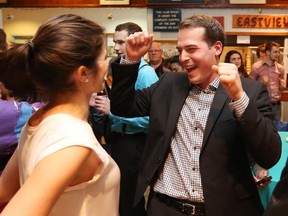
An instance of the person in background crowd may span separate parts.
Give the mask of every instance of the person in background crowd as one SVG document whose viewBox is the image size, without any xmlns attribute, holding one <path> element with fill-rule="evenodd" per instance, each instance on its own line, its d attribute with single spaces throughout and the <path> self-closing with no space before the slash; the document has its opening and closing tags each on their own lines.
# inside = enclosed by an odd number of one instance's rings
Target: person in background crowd
<svg viewBox="0 0 288 216">
<path fill-rule="evenodd" d="M 171 58 L 169 57 L 170 58 L 165 58 L 162 63 L 162 69 L 163 73 L 170 72 L 172 72 L 170 65 L 171 67 Z"/>
<path fill-rule="evenodd" d="M 117 59 L 119 57 L 113 56 L 109 61 L 108 71 L 107 71 L 105 83 L 106 83 L 106 88 L 108 95 L 110 90 L 111 88 L 113 79 L 112 81 L 112 77 L 111 64 L 111 63 Z"/>
<path fill-rule="evenodd" d="M 108 85 L 106 80 L 105 79 L 105 84 L 106 88 L 102 91 L 97 93 L 92 93 L 89 103 L 90 108 L 89 111 L 89 122 L 97 139 L 105 150 L 106 150 L 108 154 L 111 154 L 111 147 L 110 143 L 111 131 L 111 127 L 112 121 L 109 117 L 110 111 L 109 90 L 107 89 L 110 89 Z"/>
<path fill-rule="evenodd" d="M 179 61 L 179 56 L 177 55 L 170 58 L 170 67 L 172 72 L 185 72 L 185 71 L 180 62 Z"/>
<path fill-rule="evenodd" d="M 18 146 L 1 175 L 0 182 L 0 202 L 9 202 L 0 216 L 16 215 L 27 216 L 61 216 L 65 215 L 74 216 L 88 216 L 92 215 L 107 216 L 118 216 L 119 187 L 120 175 L 117 165 L 101 146 L 95 137 L 91 128 L 87 121 L 89 110 L 89 98 L 93 92 L 100 92 L 103 88 L 103 80 L 108 67 L 106 60 L 106 54 L 103 29 L 97 24 L 80 16 L 69 14 L 64 14 L 52 18 L 40 26 L 31 42 L 16 45 L 8 50 L 1 60 L 0 79 L 8 89 L 13 91 L 14 95 L 19 97 L 26 96 L 41 98 L 45 97 L 47 104 L 35 112 L 23 128 L 19 139 Z"/>
<path fill-rule="evenodd" d="M 158 77 L 159 77 L 163 74 L 162 67 L 163 60 L 164 60 L 162 56 L 163 55 L 163 51 L 161 45 L 161 43 L 157 42 L 153 42 L 151 47 L 149 51 L 148 49 L 149 63 L 149 65 L 153 67 Z"/>
<path fill-rule="evenodd" d="M 241 77 L 242 76 L 248 78 L 249 76 L 246 70 L 243 59 L 242 55 L 238 51 L 234 50 L 229 50 L 231 51 L 228 51 L 225 57 L 225 58 L 224 62 L 228 63 L 232 63 L 236 65 L 238 69 L 238 71 Z"/>
<path fill-rule="evenodd" d="M 185 72 L 184 68 L 182 66 L 179 61 L 179 56 L 177 55 L 175 56 L 169 57 L 164 59 L 163 63 L 162 64 L 162 69 L 163 73 L 170 72 Z"/>
<path fill-rule="evenodd" d="M 24 125 L 32 114 L 41 107 L 44 105 L 40 102 L 31 103 L 15 98 L 11 95 L 11 91 L 5 88 L 4 84 L 0 81 L 0 123 L 1 121 L 0 128 L 0 174 L 1 174 L 8 161 L 12 155 L 17 146 L 21 130 Z M 1 58 L 3 58 L 8 48 L 6 40 L 6 33 L 0 28 L 0 54 Z M 4 70 L 3 69 L 0 65 L 0 70 Z"/>
<path fill-rule="evenodd" d="M 9 91 L 5 88 L 3 83 L 0 82 L 0 123 L 1 121 L 0 128 L 0 176 L 7 163 L 13 154 L 18 144 L 20 133 L 24 125 L 28 120 L 33 113 L 41 107 L 43 106 L 43 103 L 38 102 L 32 103 L 27 103 L 29 102 L 15 100 L 13 97 L 9 96 Z M 0 212 L 2 211 L 6 204 L 7 203 L 0 203 Z"/>
<path fill-rule="evenodd" d="M 277 62 L 280 56 L 280 45 L 275 42 L 271 41 L 266 44 L 265 53 L 266 51 L 266 60 L 256 62 L 252 67 L 250 75 L 251 79 L 263 82 L 266 86 L 268 90 L 272 107 L 273 118 L 276 122 L 281 120 L 281 92 L 285 86 L 284 73 L 284 67 Z"/>
<path fill-rule="evenodd" d="M 6 51 L 8 47 L 6 39 L 6 34 L 4 30 L 0 28 L 0 53 L 4 52 Z"/>
<path fill-rule="evenodd" d="M 44 105 L 42 102 L 29 103 L 25 101 L 16 100 L 14 97 L 9 96 L 9 91 L 5 88 L 4 84 L 0 82 L 0 123 L 1 121 L 0 128 L 0 172 L 1 174 L 8 161 L 12 155 L 17 146 L 20 135 L 21 130 L 24 125 L 28 120 L 32 114 Z"/>
<path fill-rule="evenodd" d="M 110 138 L 111 150 L 111 155 L 118 165 L 121 173 L 120 190 L 120 199 L 119 210 L 120 216 L 141 216 L 146 215 L 145 204 L 145 200 L 142 195 L 141 200 L 136 206 L 133 207 L 134 196 L 135 192 L 137 176 L 139 169 L 139 165 L 142 155 L 146 139 L 148 129 L 149 121 L 148 115 L 143 117 L 131 118 L 124 118 L 110 113 L 108 117 L 112 120 L 112 124 L 111 128 L 112 134 Z M 128 22 L 117 25 L 113 36 L 113 40 L 115 44 L 114 48 L 119 57 L 115 62 L 121 61 L 124 64 L 129 63 L 125 61 L 126 52 L 126 38 L 131 35 L 137 32 L 142 32 L 141 27 L 136 24 L 131 22 Z M 141 57 L 141 62 L 137 69 L 137 80 L 133 89 L 142 89 L 149 86 L 158 80 L 158 78 L 153 68 L 145 61 L 143 57 L 145 53 Z M 97 103 L 99 103 L 97 110 L 105 113 L 108 104 L 110 112 L 110 105 L 108 100 L 98 100 Z"/>
<path fill-rule="evenodd" d="M 281 155 L 281 139 L 272 121 L 271 106 L 267 89 L 262 83 L 247 79 L 241 79 L 235 64 L 227 63 L 219 63 L 224 44 L 224 30 L 218 21 L 208 16 L 200 15 L 184 19 L 179 26 L 177 45 L 180 61 L 187 73 L 164 73 L 159 81 L 147 88 L 135 91 L 134 87 L 141 56 L 149 50 L 154 36 L 140 32 L 129 36 L 126 40 L 127 54 L 124 59 L 131 64 L 124 65 L 119 62 L 112 63 L 113 84 L 111 94 L 111 112 L 116 115 L 128 117 L 150 115 L 149 130 L 138 178 L 135 203 L 139 201 L 147 186 L 151 186 L 147 212 L 147 216 L 181 216 L 185 215 L 218 216 L 228 215 L 239 216 L 259 216 L 263 214 L 263 208 L 251 170 L 247 152 L 253 157 L 258 164 L 268 169 L 277 163 Z"/>
<path fill-rule="evenodd" d="M 258 45 L 258 46 L 256 50 L 256 54 L 258 58 L 259 61 L 263 61 L 265 60 L 267 56 L 265 51 L 266 47 L 266 44 L 265 43 Z"/>
</svg>

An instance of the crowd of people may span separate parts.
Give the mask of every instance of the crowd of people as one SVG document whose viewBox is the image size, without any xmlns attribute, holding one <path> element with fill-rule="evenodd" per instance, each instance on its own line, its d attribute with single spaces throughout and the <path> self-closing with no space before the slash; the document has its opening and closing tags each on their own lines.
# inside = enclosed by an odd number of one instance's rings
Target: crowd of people
<svg viewBox="0 0 288 216">
<path fill-rule="evenodd" d="M 247 72 L 243 58 L 240 52 L 236 50 L 232 50 L 228 51 L 225 57 L 225 62 L 232 63 L 236 65 L 241 76 L 259 81 L 265 84 L 268 90 L 271 104 L 272 104 L 272 112 L 274 121 L 281 121 L 281 93 L 285 87 L 284 66 L 279 63 L 280 59 L 280 44 L 273 41 L 269 41 L 265 44 L 261 44 L 257 47 L 256 52 L 258 59 L 251 67 L 251 71 L 249 73 Z"/>
<path fill-rule="evenodd" d="M 233 50 L 227 52 L 224 63 L 219 62 L 225 43 L 224 30 L 218 21 L 206 15 L 194 15 L 180 22 L 177 40 L 178 55 L 164 59 L 161 43 L 154 41 L 153 35 L 143 31 L 137 23 L 129 22 L 118 24 L 113 35 L 114 47 L 117 57 L 107 63 L 103 28 L 96 23 L 78 15 L 66 14 L 51 18 L 40 26 L 32 40 L 24 44 L 17 44 L 8 48 L 5 32 L 0 30 L 0 78 L 1 84 L 0 121 L 9 123 L 0 125 L 0 155 L 1 159 L 0 200 L 3 210 L 1 215 L 54 216 L 60 215 L 91 216 L 181 216 L 185 215 L 208 216 L 257 216 L 263 215 L 264 209 L 257 190 L 268 185 L 270 181 L 257 185 L 256 182 L 267 177 L 269 168 L 275 165 L 281 156 L 281 140 L 273 121 L 280 120 L 279 113 L 280 93 L 283 88 L 284 68 L 278 62 L 280 45 L 272 41 L 258 47 L 259 60 L 249 73 L 245 68 L 245 62 L 240 52 Z M 277 202 L 271 202 L 267 216 L 277 216 Z M 276 199 L 282 200 L 279 190 L 286 185 L 282 183 L 277 189 Z M 283 180 L 288 178 L 283 171 Z M 148 201 L 143 195 L 148 192 Z M 147 53 L 149 61 L 143 59 Z"/>
<path fill-rule="evenodd" d="M 185 72 L 185 69 L 184 69 L 179 61 L 179 55 L 174 55 L 170 57 L 164 58 L 163 57 L 163 50 L 161 46 L 161 43 L 157 42 L 153 42 L 151 47 L 148 51 L 148 55 L 149 63 L 155 70 L 159 78 L 163 73 L 170 72 Z"/>
</svg>

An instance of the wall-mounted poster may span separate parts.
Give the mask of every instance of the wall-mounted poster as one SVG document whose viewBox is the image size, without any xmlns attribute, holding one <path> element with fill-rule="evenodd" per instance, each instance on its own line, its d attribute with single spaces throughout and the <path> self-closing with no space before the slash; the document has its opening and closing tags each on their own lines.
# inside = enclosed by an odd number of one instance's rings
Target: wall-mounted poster
<svg viewBox="0 0 288 216">
<path fill-rule="evenodd" d="M 154 8 L 153 11 L 153 31 L 156 32 L 177 32 L 178 30 L 179 23 L 181 22 L 181 9 L 173 8 Z"/>
<path fill-rule="evenodd" d="M 167 4 L 165 5 L 170 4 L 179 4 L 183 3 L 196 4 L 205 4 L 206 2 L 206 0 L 147 0 L 147 4 Z"/>
</svg>

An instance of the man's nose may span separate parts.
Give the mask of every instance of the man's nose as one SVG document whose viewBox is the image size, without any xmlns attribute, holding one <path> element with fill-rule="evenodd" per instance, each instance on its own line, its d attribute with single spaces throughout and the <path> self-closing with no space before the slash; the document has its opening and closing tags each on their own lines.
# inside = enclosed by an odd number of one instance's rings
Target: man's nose
<svg viewBox="0 0 288 216">
<path fill-rule="evenodd" d="M 115 51 L 119 50 L 119 45 L 117 44 L 114 45 L 114 50 L 117 50 Z"/>
<path fill-rule="evenodd" d="M 180 54 L 179 52 L 179 61 L 182 62 L 186 61 L 186 60 L 190 59 L 190 57 L 186 51 L 184 50 L 182 50 Z"/>
</svg>

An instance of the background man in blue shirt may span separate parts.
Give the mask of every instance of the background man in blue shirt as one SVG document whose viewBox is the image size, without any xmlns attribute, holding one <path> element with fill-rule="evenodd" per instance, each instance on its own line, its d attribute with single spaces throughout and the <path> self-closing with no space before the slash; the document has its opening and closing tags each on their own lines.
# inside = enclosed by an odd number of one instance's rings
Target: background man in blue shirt
<svg viewBox="0 0 288 216">
<path fill-rule="evenodd" d="M 146 215 L 145 206 L 145 200 L 143 196 L 142 199 L 133 209 L 133 204 L 136 185 L 136 181 L 139 167 L 139 165 L 146 140 L 146 136 L 149 123 L 149 116 L 132 118 L 127 118 L 116 116 L 110 113 L 110 119 L 112 119 L 112 124 L 111 128 L 112 132 L 112 136 L 110 141 L 111 147 L 111 155 L 118 165 L 121 172 L 120 195 L 120 199 L 119 212 L 121 216 L 139 216 Z M 126 38 L 130 35 L 136 32 L 140 32 L 143 30 L 136 23 L 128 22 L 116 26 L 113 40 L 115 44 L 114 48 L 119 58 L 120 59 L 115 60 L 120 62 L 125 65 L 126 43 Z M 138 69 L 138 76 L 135 85 L 135 90 L 146 88 L 158 80 L 155 70 L 146 62 L 145 63 L 143 56 Z"/>
</svg>

